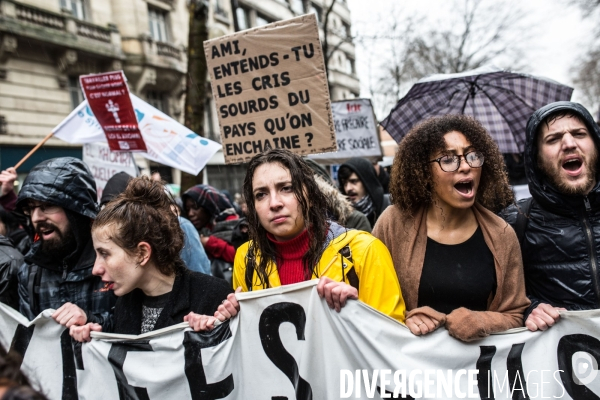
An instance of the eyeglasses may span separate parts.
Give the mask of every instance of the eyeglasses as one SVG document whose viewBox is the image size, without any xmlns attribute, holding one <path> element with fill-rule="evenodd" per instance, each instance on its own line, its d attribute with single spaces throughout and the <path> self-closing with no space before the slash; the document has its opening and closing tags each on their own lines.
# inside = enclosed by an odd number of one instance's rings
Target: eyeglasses
<svg viewBox="0 0 600 400">
<path fill-rule="evenodd" d="M 473 168 L 479 168 L 483 166 L 484 162 L 484 157 L 482 153 L 475 151 L 471 151 L 466 154 L 462 155 L 446 155 L 433 160 L 429 161 L 430 163 L 435 162 L 439 164 L 441 169 L 445 172 L 453 172 L 457 171 L 460 167 L 461 162 L 463 157 L 468 165 Z"/>
<path fill-rule="evenodd" d="M 61 211 L 62 207 L 56 205 L 45 203 L 41 203 L 43 204 L 35 205 L 29 204 L 23 207 L 22 210 L 23 214 L 27 216 L 31 216 L 34 212 L 36 208 L 40 208 L 38 209 L 44 214 L 53 214 L 57 213 Z"/>
</svg>

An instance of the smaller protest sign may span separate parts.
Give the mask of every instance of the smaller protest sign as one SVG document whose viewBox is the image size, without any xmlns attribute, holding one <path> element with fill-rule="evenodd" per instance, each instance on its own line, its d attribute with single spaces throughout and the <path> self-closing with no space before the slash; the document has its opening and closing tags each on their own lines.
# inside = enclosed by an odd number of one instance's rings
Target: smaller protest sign
<svg viewBox="0 0 600 400">
<path fill-rule="evenodd" d="M 105 133 L 111 151 L 147 151 L 146 146 L 140 131 L 124 75 L 122 71 L 117 71 L 106 73 L 80 76 L 80 83 L 85 96 L 94 115 Z"/>
<path fill-rule="evenodd" d="M 336 150 L 336 146 L 328 85 L 316 17 L 310 14 L 217 38 L 203 42 L 220 126 L 225 162 L 232 163 L 247 161 L 255 155 L 271 148 L 285 148 L 302 155 Z"/>
<path fill-rule="evenodd" d="M 360 157 L 368 159 L 374 162 L 380 160 L 382 156 L 376 121 L 374 114 L 372 105 L 369 99 L 355 99 L 351 100 L 338 101 L 332 103 L 332 108 L 338 151 L 312 155 L 309 157 L 328 164 L 337 164 L 342 163 L 353 157 Z"/>
<path fill-rule="evenodd" d="M 95 179 L 97 190 L 98 200 L 100 200 L 106 184 L 111 177 L 120 172 L 124 172 L 133 177 L 137 176 L 137 167 L 131 152 L 111 152 L 109 146 L 105 143 L 88 143 L 83 145 L 83 161 L 87 164 Z"/>
</svg>

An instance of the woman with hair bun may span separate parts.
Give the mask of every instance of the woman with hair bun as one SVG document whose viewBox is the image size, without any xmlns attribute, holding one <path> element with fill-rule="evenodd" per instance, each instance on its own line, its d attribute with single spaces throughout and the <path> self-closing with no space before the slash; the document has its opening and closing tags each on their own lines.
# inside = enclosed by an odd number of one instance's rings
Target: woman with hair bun
<svg viewBox="0 0 600 400">
<path fill-rule="evenodd" d="M 113 311 L 113 333 L 137 335 L 186 321 L 197 331 L 213 329 L 215 319 L 212 315 L 231 291 L 225 281 L 186 269 L 180 257 L 183 241 L 183 234 L 176 216 L 171 210 L 174 202 L 164 189 L 163 185 L 144 176 L 131 180 L 125 191 L 109 203 L 98 215 L 92 226 L 92 236 L 97 257 L 93 269 L 93 274 L 102 277 L 106 290 L 112 290 L 119 298 Z M 102 326 L 90 323 L 83 326 L 71 326 L 71 336 L 78 341 L 90 341 L 90 331 L 102 331 Z"/>
<path fill-rule="evenodd" d="M 406 302 L 406 324 L 414 335 L 427 334 L 444 325 L 452 336 L 464 341 L 480 339 L 492 333 L 522 326 L 524 310 L 529 304 L 525 291 L 521 253 L 516 235 L 511 227 L 495 214 L 514 201 L 508 182 L 501 153 L 489 134 L 478 121 L 463 115 L 447 115 L 428 120 L 412 129 L 400 144 L 393 163 L 390 189 L 393 205 L 383 212 L 373 230 L 373 235 L 379 238 L 390 250 Z"/>
</svg>

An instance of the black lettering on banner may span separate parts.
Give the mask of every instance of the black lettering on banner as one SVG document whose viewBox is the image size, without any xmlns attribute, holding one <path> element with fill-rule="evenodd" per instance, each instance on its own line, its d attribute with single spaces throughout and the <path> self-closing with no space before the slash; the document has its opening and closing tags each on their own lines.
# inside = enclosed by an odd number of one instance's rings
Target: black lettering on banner
<svg viewBox="0 0 600 400">
<path fill-rule="evenodd" d="M 21 357 L 21 362 L 25 355 L 27 349 L 29 345 L 35 329 L 35 324 L 28 327 L 26 327 L 20 323 L 16 329 L 8 352 L 14 352 L 18 353 Z"/>
<path fill-rule="evenodd" d="M 477 376 L 479 395 L 482 400 L 494 400 L 493 381 L 491 366 L 492 360 L 496 352 L 496 346 L 480 346 L 480 355 L 476 363 L 476 369 L 479 371 Z"/>
<path fill-rule="evenodd" d="M 509 382 L 513 400 L 529 400 L 525 378 L 522 365 L 521 355 L 525 344 L 523 343 L 519 343 L 517 344 L 513 344 L 509 353 L 507 360 L 507 366 Z"/>
<path fill-rule="evenodd" d="M 233 336 L 229 327 L 229 320 L 211 331 L 205 332 L 200 332 L 186 331 L 183 342 L 185 363 L 185 372 L 188 382 L 191 394 L 193 400 L 211 400 L 224 398 L 230 394 L 234 388 L 234 380 L 232 374 L 221 381 L 213 383 L 207 383 L 206 376 L 202 362 L 201 349 L 214 347 L 227 340 Z"/>
<path fill-rule="evenodd" d="M 589 354 L 596 360 L 597 364 L 600 362 L 600 341 L 592 336 L 581 334 L 564 335 L 560 340 L 557 347 L 557 359 L 561 380 L 566 391 L 573 399 L 577 399 L 596 400 L 600 398 L 583 383 L 576 382 L 573 365 L 573 355 L 578 352 L 584 352 Z M 590 373 L 595 375 L 591 379 L 597 379 L 596 374 L 599 372 L 590 365 Z"/>
<path fill-rule="evenodd" d="M 134 387 L 129 384 L 123 370 L 123 366 L 128 352 L 133 351 L 153 351 L 148 339 L 140 341 L 120 342 L 113 343 L 108 355 L 108 360 L 112 367 L 116 378 L 119 396 L 119 400 L 149 400 L 147 389 L 142 387 Z"/>
<path fill-rule="evenodd" d="M 75 400 L 79 399 L 77 385 L 77 376 L 76 369 L 80 369 L 83 370 L 83 364 L 81 356 L 81 343 L 75 342 L 71 338 L 69 329 L 65 329 L 62 333 L 60 338 L 61 344 L 61 351 L 63 366 L 63 377 L 62 400 Z M 74 350 L 73 343 L 79 344 L 79 353 L 77 358 Z M 76 367 L 78 363 L 82 367 L 80 368 Z M 76 361 L 78 357 L 80 360 Z"/>
<path fill-rule="evenodd" d="M 304 332 L 306 321 L 306 316 L 303 307 L 298 304 L 289 302 L 282 302 L 271 305 L 263 310 L 259 323 L 259 333 L 264 351 L 270 360 L 288 377 L 295 389 L 297 400 L 312 400 L 313 396 L 311 386 L 299 375 L 298 366 L 292 355 L 288 353 L 283 344 L 279 335 L 279 328 L 282 323 L 289 322 L 295 326 L 298 340 L 305 340 L 304 336 Z M 287 399 L 286 397 L 278 396 L 271 399 Z"/>
</svg>

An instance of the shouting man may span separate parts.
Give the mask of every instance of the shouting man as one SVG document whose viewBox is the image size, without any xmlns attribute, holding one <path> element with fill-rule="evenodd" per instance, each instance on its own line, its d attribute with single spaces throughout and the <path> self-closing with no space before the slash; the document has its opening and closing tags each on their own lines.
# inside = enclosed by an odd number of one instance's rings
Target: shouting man
<svg viewBox="0 0 600 400">
<path fill-rule="evenodd" d="M 526 325 L 530 330 L 544 330 L 553 325 L 558 318 L 560 309 L 579 310 L 600 308 L 600 268 L 598 256 L 600 252 L 600 188 L 597 180 L 598 158 L 598 147 L 600 143 L 600 130 L 588 111 L 580 104 L 569 102 L 556 102 L 543 107 L 535 112 L 528 121 L 526 132 L 525 164 L 531 198 L 519 201 L 518 206 L 510 206 L 500 215 L 513 226 L 521 243 L 527 293 L 532 303 L 525 313 Z"/>
<path fill-rule="evenodd" d="M 101 324 L 110 323 L 110 314 L 116 298 L 111 291 L 105 289 L 100 277 L 92 276 L 92 270 L 96 257 L 91 237 L 91 223 L 97 213 L 97 198 L 95 180 L 87 167 L 81 160 L 71 157 L 64 157 L 44 161 L 33 168 L 25 180 L 17 200 L 17 208 L 28 217 L 34 236 L 34 243 L 18 273 L 20 312 L 31 320 L 44 310 L 51 308 L 56 309 L 52 317 L 59 323 L 67 327 L 93 322 Z"/>
</svg>

